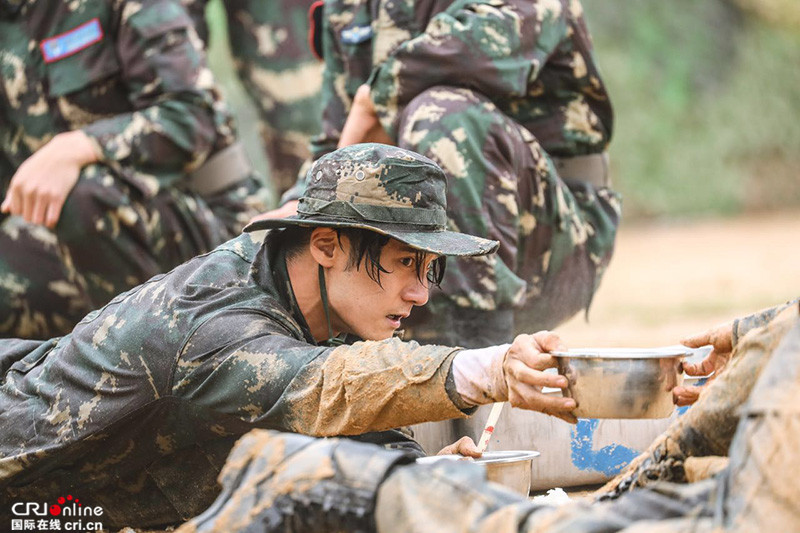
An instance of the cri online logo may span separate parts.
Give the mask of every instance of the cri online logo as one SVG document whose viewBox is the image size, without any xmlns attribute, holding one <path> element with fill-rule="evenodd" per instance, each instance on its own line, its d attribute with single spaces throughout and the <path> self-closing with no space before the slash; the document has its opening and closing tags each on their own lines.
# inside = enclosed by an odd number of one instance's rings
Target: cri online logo
<svg viewBox="0 0 800 533">
<path fill-rule="evenodd" d="M 67 517 L 100 516 L 104 513 L 101 506 L 90 507 L 92 506 L 83 507 L 78 498 L 74 498 L 71 494 L 64 497 L 59 497 L 55 503 L 50 505 L 46 503 L 32 502 L 18 502 L 13 505 L 11 509 L 13 514 L 17 516 L 45 516 L 49 515 Z"/>
</svg>

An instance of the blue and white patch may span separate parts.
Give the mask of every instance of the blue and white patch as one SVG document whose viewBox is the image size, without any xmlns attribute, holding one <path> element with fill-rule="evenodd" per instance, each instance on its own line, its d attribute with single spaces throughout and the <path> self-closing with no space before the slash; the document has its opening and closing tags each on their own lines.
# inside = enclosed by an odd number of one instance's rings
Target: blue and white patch
<svg viewBox="0 0 800 533">
<path fill-rule="evenodd" d="M 358 44 L 366 41 L 372 38 L 373 34 L 372 26 L 368 25 L 361 26 L 355 26 L 342 30 L 341 35 L 341 41 L 345 44 Z"/>
<path fill-rule="evenodd" d="M 40 48 L 46 63 L 50 63 L 72 55 L 102 40 L 104 36 L 103 31 L 98 18 L 95 18 L 73 29 L 42 41 L 40 44 Z"/>
</svg>

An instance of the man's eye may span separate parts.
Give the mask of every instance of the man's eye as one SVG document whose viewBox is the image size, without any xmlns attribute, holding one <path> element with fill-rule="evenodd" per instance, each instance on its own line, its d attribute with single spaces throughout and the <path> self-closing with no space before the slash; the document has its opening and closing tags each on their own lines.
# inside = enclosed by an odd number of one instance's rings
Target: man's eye
<svg viewBox="0 0 800 533">
<path fill-rule="evenodd" d="M 407 267 L 409 267 L 413 266 L 414 262 L 414 258 L 409 257 L 405 257 L 405 258 L 400 259 L 401 264 Z"/>
</svg>

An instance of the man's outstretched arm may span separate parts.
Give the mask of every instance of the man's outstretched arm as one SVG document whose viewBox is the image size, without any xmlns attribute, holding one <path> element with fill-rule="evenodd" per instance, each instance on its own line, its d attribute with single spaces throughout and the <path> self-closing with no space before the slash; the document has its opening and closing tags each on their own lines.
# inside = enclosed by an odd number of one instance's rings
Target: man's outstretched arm
<svg viewBox="0 0 800 533">
<path fill-rule="evenodd" d="M 253 314 L 229 313 L 202 326 L 189 340 L 176 370 L 173 393 L 221 414 L 236 416 L 256 426 L 318 436 L 351 435 L 425 422 L 466 416 L 478 404 L 510 400 L 512 405 L 546 412 L 573 421 L 569 412 L 575 407 L 574 400 L 567 398 L 549 398 L 541 394 L 541 386 L 561 386 L 562 376 L 545 375 L 542 370 L 552 364 L 551 357 L 541 352 L 555 341 L 542 335 L 517 337 L 514 344 L 474 351 L 442 346 L 425 346 L 396 339 L 363 342 L 331 348 L 314 346 L 290 336 L 275 323 Z"/>
</svg>

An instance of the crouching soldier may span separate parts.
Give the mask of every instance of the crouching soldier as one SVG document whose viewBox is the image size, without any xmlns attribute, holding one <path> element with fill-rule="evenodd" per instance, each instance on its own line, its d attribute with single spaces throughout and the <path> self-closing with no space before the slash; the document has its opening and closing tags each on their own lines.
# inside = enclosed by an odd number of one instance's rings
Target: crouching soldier
<svg viewBox="0 0 800 533">
<path fill-rule="evenodd" d="M 573 421 L 574 400 L 543 396 L 541 386 L 566 387 L 566 378 L 542 372 L 556 363 L 546 352 L 558 347 L 558 339 L 548 332 L 519 336 L 512 344 L 472 350 L 404 342 L 393 336 L 413 307 L 426 303 L 429 285 L 442 279 L 446 256 L 471 256 L 492 253 L 496 242 L 446 230 L 445 176 L 435 162 L 406 150 L 375 143 L 343 148 L 320 159 L 309 172 L 309 186 L 295 217 L 257 222 L 243 235 L 117 297 L 103 308 L 86 316 L 67 336 L 47 341 L 6 340 L 0 352 L 0 513 L 8 512 L 11 502 L 54 500 L 66 492 L 103 509 L 106 527 L 148 527 L 179 523 L 204 511 L 219 493 L 216 478 L 236 438 L 256 427 L 317 436 L 352 435 L 369 442 L 414 448 L 414 443 L 392 428 L 423 422 L 467 416 L 477 404 L 508 400 L 515 406 L 542 411 Z M 369 460 L 357 468 L 372 470 Z"/>
<path fill-rule="evenodd" d="M 104 0 L 32 2 L 0 1 L 0 67 L 3 82 L 0 88 L 0 336 L 44 339 L 68 333 L 85 314 L 106 304 L 113 297 L 239 234 L 249 218 L 262 209 L 263 188 L 238 145 L 231 117 L 221 99 L 188 14 L 177 0 L 110 1 Z"/>
</svg>

